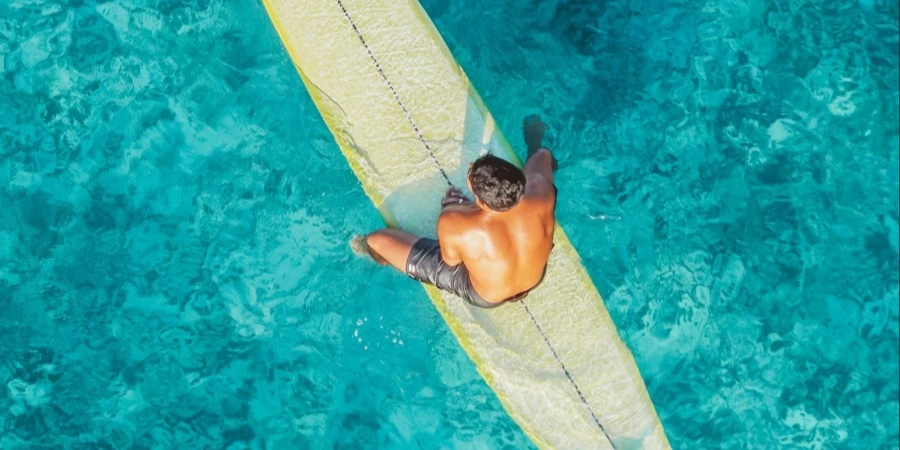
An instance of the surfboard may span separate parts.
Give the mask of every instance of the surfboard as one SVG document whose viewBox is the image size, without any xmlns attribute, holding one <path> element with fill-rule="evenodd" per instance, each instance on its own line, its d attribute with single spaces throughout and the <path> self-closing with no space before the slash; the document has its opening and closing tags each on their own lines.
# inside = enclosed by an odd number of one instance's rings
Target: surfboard
<svg viewBox="0 0 900 450">
<path fill-rule="evenodd" d="M 497 128 L 493 118 L 417 0 L 263 0 L 266 9 L 306 88 L 363 188 L 388 224 L 422 236 L 434 236 L 440 200 L 449 182 L 464 188 L 468 165 L 485 150 L 521 166 L 521 162 Z M 668 449 L 667 439 L 631 352 L 625 345 L 579 257 L 562 228 L 557 225 L 553 250 L 544 282 L 523 301 L 489 310 L 475 308 L 458 298 L 423 284 L 423 288 L 506 411 L 539 448 L 578 449 Z"/>
</svg>

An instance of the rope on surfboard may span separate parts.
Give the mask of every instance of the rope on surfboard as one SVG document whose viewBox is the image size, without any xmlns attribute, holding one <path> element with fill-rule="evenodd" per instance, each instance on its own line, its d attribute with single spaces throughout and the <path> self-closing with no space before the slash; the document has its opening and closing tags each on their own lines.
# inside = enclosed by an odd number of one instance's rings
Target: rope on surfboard
<svg viewBox="0 0 900 450">
<path fill-rule="evenodd" d="M 336 1 L 374 64 L 377 71 L 384 81 L 397 103 L 403 111 L 419 139 L 430 154 L 432 159 L 437 166 L 446 182 L 450 187 L 454 186 L 427 141 L 423 136 L 408 110 L 400 98 L 397 92 L 383 71 L 379 62 L 370 48 L 341 0 Z M 594 422 L 608 440 L 613 449 L 617 450 L 615 444 L 587 401 L 582 392 L 555 350 L 535 317 L 524 301 L 520 299 L 521 303 L 539 332 L 548 348 L 563 371 L 568 380 L 574 388 L 579 398 L 588 410 Z"/>
<path fill-rule="evenodd" d="M 433 150 L 423 135 L 406 107 L 401 100 L 396 90 L 383 71 L 379 62 L 370 48 L 345 7 L 341 0 L 336 0 L 366 51 L 373 62 L 377 71 L 387 85 L 397 103 L 405 114 L 408 121 L 413 128 L 419 140 L 429 152 L 444 179 L 450 187 L 454 187 L 449 177 L 438 160 Z"/>
</svg>

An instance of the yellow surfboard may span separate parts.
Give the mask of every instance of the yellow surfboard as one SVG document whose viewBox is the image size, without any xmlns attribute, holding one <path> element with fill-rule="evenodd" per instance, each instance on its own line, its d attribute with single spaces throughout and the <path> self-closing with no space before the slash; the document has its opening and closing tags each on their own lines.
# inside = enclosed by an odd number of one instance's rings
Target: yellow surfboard
<svg viewBox="0 0 900 450">
<path fill-rule="evenodd" d="M 485 150 L 522 165 L 495 125 L 492 117 L 417 0 L 264 0 L 266 9 L 314 101 L 362 186 L 389 224 L 419 235 L 434 236 L 440 199 L 449 182 L 464 187 L 468 164 Z M 545 281 L 522 302 L 488 310 L 478 309 L 453 296 L 425 285 L 425 291 L 511 416 L 539 448 L 578 449 L 666 449 L 670 446 L 630 351 L 621 340 L 601 298 L 562 229 L 558 227 Z"/>
</svg>

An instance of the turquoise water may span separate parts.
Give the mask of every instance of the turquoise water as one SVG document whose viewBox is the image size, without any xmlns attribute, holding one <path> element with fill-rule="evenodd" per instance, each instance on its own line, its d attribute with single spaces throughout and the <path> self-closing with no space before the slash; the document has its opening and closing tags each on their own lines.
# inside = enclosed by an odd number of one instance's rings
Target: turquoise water
<svg viewBox="0 0 900 450">
<path fill-rule="evenodd" d="M 405 278 L 352 257 L 345 244 L 351 236 L 382 225 L 310 102 L 257 0 L 56 1 L 6 0 L 0 3 L 0 448 L 395 448 L 525 448 L 531 445 L 480 378 L 420 288 Z M 898 7 L 895 1 L 610 1 L 606 2 L 429 0 L 423 3 L 514 145 L 521 145 L 517 124 L 526 113 L 541 112 L 548 121 L 559 160 L 560 217 L 639 364 L 674 449 L 896 449 L 898 445 L 898 29 Z"/>
</svg>

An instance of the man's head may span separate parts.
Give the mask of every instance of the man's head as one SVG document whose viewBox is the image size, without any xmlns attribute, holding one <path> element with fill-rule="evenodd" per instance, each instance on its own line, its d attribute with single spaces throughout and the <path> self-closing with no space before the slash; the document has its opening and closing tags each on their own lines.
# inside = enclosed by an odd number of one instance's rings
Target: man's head
<svg viewBox="0 0 900 450">
<path fill-rule="evenodd" d="M 524 195 L 526 180 L 524 173 L 514 165 L 498 157 L 489 154 L 479 158 L 474 162 L 469 170 L 468 177 L 469 186 L 475 196 L 483 205 L 492 210 L 500 212 L 507 211 L 516 205 Z"/>
</svg>

